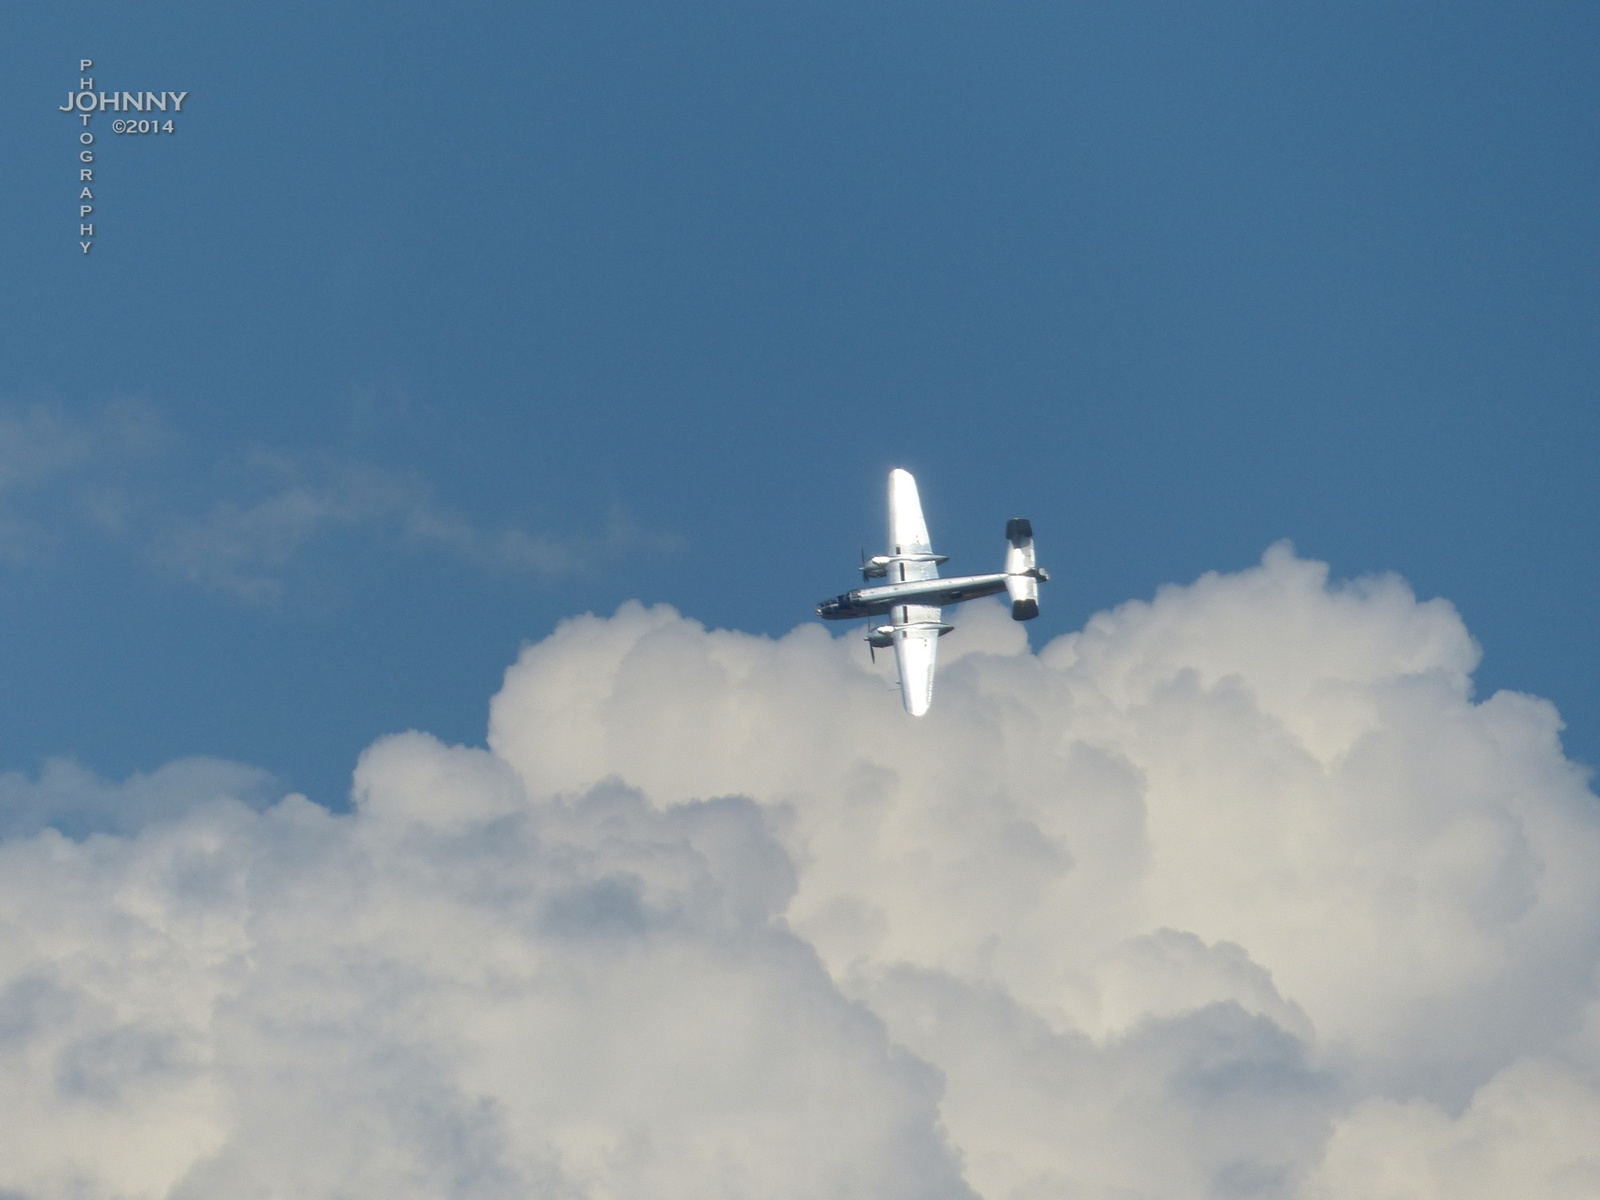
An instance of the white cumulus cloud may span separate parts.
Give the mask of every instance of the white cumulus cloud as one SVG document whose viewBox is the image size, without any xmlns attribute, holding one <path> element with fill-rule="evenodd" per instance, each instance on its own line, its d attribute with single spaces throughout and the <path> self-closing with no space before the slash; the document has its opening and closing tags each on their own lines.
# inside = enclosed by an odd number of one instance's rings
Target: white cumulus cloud
<svg viewBox="0 0 1600 1200">
<path fill-rule="evenodd" d="M 378 742 L 356 767 L 354 812 L 341 817 L 294 796 L 261 810 L 247 794 L 260 781 L 227 764 L 191 766 L 171 779 L 172 801 L 85 825 L 83 796 L 162 792 L 159 774 L 126 785 L 0 778 L 0 1190 L 25 1196 L 1284 1197 L 1287 1200 L 1596 1195 L 1600 1146 L 1600 803 L 1566 757 L 1547 702 L 1507 692 L 1479 700 L 1470 685 L 1478 652 L 1455 612 L 1388 577 L 1331 586 L 1324 567 L 1276 546 L 1258 568 L 1216 575 L 1101 615 L 1035 653 L 1000 607 L 972 606 L 943 648 L 938 699 L 922 720 L 907 719 L 892 692 L 892 666 L 812 624 L 777 640 L 706 629 L 661 606 L 579 618 L 525 650 L 494 700 L 487 749 L 448 747 L 414 732 Z"/>
</svg>

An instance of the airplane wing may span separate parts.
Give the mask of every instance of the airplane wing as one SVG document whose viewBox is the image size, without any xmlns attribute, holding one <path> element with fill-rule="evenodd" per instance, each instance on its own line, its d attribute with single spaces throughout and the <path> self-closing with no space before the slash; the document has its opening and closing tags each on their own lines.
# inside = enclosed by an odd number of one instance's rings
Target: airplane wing
<svg viewBox="0 0 1600 1200">
<path fill-rule="evenodd" d="M 931 703 L 938 637 L 941 629 L 940 608 L 926 605 L 905 605 L 892 608 L 893 641 L 905 709 L 914 716 L 924 715 Z M 937 579 L 938 572 L 914 476 L 903 469 L 894 469 L 888 479 L 889 553 L 900 561 L 891 561 L 888 578 L 891 583 Z M 905 561 L 899 556 L 927 556 L 924 561 Z"/>
<path fill-rule="evenodd" d="M 928 711 L 932 697 L 937 645 L 940 633 L 940 609 L 936 607 L 912 605 L 894 609 L 893 641 L 905 710 L 913 716 L 920 716 Z"/>
<path fill-rule="evenodd" d="M 892 562 L 887 577 L 891 583 L 937 578 L 937 562 L 931 561 L 932 551 L 928 531 L 922 512 L 916 482 L 910 473 L 902 469 L 895 469 L 890 473 L 888 491 L 889 533 L 889 552 L 891 556 L 912 555 L 929 556 L 929 561 Z"/>
</svg>

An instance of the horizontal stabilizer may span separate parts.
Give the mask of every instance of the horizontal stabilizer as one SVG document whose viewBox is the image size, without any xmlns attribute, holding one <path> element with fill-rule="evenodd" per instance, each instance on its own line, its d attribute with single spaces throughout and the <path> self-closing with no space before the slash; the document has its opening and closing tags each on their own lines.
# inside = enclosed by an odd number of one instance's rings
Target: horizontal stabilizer
<svg viewBox="0 0 1600 1200">
<path fill-rule="evenodd" d="M 1037 567 L 1031 525 L 1027 518 L 1013 518 L 1007 522 L 1006 533 L 1008 545 L 1005 561 L 1006 588 L 1012 604 L 1013 620 L 1023 621 L 1032 619 L 1039 614 L 1038 583 L 1049 577 Z"/>
</svg>

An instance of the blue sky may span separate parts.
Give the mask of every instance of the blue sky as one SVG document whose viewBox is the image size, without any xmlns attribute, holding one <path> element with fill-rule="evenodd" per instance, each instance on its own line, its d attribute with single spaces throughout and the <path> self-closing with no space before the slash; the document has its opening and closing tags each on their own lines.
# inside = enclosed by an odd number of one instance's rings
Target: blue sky
<svg viewBox="0 0 1600 1200">
<path fill-rule="evenodd" d="M 1594 12 L 1556 5 L 1060 5 L 272 5 L 62 3 L 10 15 L 0 57 L 0 262 L 0 768 L 30 771 L 59 754 L 116 777 L 195 753 L 242 760 L 338 806 L 357 753 L 380 733 L 410 728 L 481 742 L 488 699 L 520 646 L 573 613 L 662 600 L 707 623 L 778 635 L 850 581 L 858 545 L 880 539 L 884 471 L 898 464 L 917 472 L 936 544 L 962 570 L 998 562 L 1005 518 L 1030 515 L 1052 578 L 1034 645 L 1162 584 L 1249 565 L 1281 537 L 1345 577 L 1388 570 L 1455 604 L 1484 651 L 1478 690 L 1528 690 L 1560 706 L 1572 755 L 1600 761 L 1600 653 L 1594 648 L 1598 129 Z M 78 253 L 75 120 L 56 111 L 86 56 L 101 87 L 189 90 L 179 132 L 166 139 L 116 140 L 98 117 L 96 249 Z"/>
</svg>

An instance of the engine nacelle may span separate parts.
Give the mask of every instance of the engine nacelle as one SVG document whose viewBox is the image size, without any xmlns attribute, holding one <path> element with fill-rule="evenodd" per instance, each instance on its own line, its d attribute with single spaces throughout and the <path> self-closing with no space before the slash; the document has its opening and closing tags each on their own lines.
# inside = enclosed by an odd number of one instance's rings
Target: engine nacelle
<svg viewBox="0 0 1600 1200">
<path fill-rule="evenodd" d="M 868 644 L 874 648 L 890 648 L 893 643 L 893 626 L 887 625 L 874 628 L 869 631 L 866 638 Z"/>
</svg>

